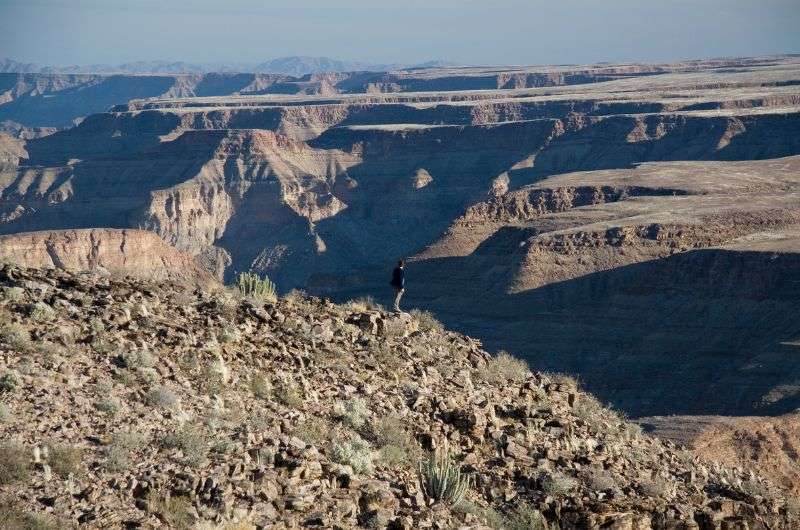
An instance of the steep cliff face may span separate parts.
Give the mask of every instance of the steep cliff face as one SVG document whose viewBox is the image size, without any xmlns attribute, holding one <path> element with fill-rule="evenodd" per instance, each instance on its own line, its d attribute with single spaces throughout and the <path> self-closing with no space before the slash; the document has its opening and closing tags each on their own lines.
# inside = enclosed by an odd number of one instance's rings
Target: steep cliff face
<svg viewBox="0 0 800 530">
<path fill-rule="evenodd" d="M 434 309 L 447 321 L 479 332 L 493 347 L 506 348 L 528 358 L 533 365 L 580 374 L 589 388 L 633 414 L 775 414 L 793 410 L 799 405 L 793 385 L 800 373 L 791 345 L 800 335 L 800 320 L 793 308 L 799 302 L 797 265 L 800 218 L 797 157 L 759 162 L 646 164 L 634 170 L 585 172 L 556 176 L 474 206 L 435 243 L 418 255 L 409 272 L 425 285 L 408 300 Z"/>
<path fill-rule="evenodd" d="M 549 67 L 445 68 L 412 69 L 393 72 L 342 72 L 318 73 L 295 77 L 289 75 L 256 73 L 124 74 L 0 73 L 0 131 L 11 132 L 22 129 L 41 128 L 38 134 L 46 134 L 48 128 L 65 128 L 92 114 L 106 111 L 114 105 L 124 105 L 130 100 L 152 98 L 181 98 L 269 94 L 333 96 L 337 94 L 395 94 L 409 92 L 443 92 L 456 97 L 469 91 L 512 90 L 583 87 L 592 84 L 630 80 L 641 85 L 650 77 L 675 75 L 696 76 L 687 80 L 703 90 L 721 85 L 697 74 L 716 71 L 740 73 L 737 85 L 751 85 L 745 74 L 755 70 L 768 73 L 760 82 L 764 85 L 780 85 L 797 79 L 772 78 L 778 71 L 797 64 L 796 57 L 767 58 L 694 61 L 672 64 L 649 65 L 641 64 Z M 783 95 L 774 95 L 766 99 L 756 94 L 736 102 L 725 103 L 723 107 L 777 106 Z M 628 102 L 598 104 L 599 113 L 606 107 L 617 113 L 632 107 Z M 647 107 L 650 112 L 673 106 L 676 101 L 651 102 Z M 716 102 L 695 102 L 692 110 L 721 108 Z M 574 102 L 575 112 L 593 112 L 580 102 Z"/>
<path fill-rule="evenodd" d="M 212 276 L 190 255 L 176 250 L 168 245 L 154 233 L 146 231 L 136 230 L 93 229 L 89 230 L 68 230 L 24 233 L 0 236 L 0 262 L 15 264 L 19 266 L 49 269 L 54 268 L 73 271 L 92 271 L 102 269 L 109 272 L 158 281 L 174 281 L 210 288 L 216 283 Z"/>
<path fill-rule="evenodd" d="M 639 423 L 649 432 L 688 447 L 695 455 L 721 464 L 734 466 L 759 472 L 769 476 L 794 496 L 800 495 L 800 469 L 796 463 L 800 454 L 800 414 L 795 412 L 777 417 L 740 417 L 736 418 L 716 416 L 667 416 L 642 418 Z"/>
</svg>

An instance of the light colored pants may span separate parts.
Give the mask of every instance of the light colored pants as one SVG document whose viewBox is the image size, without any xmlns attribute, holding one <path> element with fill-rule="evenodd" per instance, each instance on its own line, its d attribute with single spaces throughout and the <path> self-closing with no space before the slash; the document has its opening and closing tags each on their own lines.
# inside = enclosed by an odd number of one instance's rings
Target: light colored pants
<svg viewBox="0 0 800 530">
<path fill-rule="evenodd" d="M 399 312 L 401 311 L 399 306 L 400 302 L 401 299 L 404 293 L 404 289 L 396 289 L 396 294 L 394 302 L 394 311 Z"/>
</svg>

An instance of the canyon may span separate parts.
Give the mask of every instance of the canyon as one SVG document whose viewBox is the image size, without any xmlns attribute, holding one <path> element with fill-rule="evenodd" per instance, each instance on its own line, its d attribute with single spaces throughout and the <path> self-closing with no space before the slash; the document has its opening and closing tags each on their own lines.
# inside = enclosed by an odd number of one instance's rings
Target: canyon
<svg viewBox="0 0 800 530">
<path fill-rule="evenodd" d="M 390 72 L 313 74 L 299 78 L 261 74 L 106 76 L 8 74 L 0 118 L 19 124 L 0 138 L 0 235 L 71 230 L 147 230 L 198 261 L 205 271 L 226 282 L 245 269 L 270 275 L 284 292 L 297 287 L 339 301 L 370 295 L 385 301 L 389 295 L 388 272 L 398 258 L 408 258 L 406 303 L 433 311 L 447 326 L 479 338 L 492 350 L 506 349 L 538 369 L 575 374 L 590 392 L 632 416 L 695 415 L 775 416 L 800 408 L 800 87 L 800 57 L 784 56 L 646 65 L 635 64 L 515 68 L 439 68 Z M 57 83 L 64 83 L 51 111 L 43 112 Z"/>
</svg>

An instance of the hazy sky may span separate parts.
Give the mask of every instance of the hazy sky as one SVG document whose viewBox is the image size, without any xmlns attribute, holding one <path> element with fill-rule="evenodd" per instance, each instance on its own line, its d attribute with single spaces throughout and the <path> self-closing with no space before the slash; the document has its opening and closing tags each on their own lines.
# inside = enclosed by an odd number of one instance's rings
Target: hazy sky
<svg viewBox="0 0 800 530">
<path fill-rule="evenodd" d="M 473 64 L 548 64 L 628 60 L 660 61 L 674 59 L 800 52 L 800 0 L 295 0 L 0 0 L 0 55 L 23 61 L 54 65 L 122 62 L 159 59 L 198 62 L 235 61 L 249 62 L 289 55 L 319 55 L 352 60 L 415 62 L 438 58 Z"/>
</svg>

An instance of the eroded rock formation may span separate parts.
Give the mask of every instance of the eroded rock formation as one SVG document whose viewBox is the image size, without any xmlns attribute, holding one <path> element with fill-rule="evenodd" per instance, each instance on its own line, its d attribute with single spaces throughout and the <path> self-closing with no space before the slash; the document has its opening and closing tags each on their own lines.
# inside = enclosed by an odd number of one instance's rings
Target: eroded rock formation
<svg viewBox="0 0 800 530">
<path fill-rule="evenodd" d="M 71 228 L 124 227 L 150 229 L 174 246 L 192 254 L 221 279 L 249 269 L 269 274 L 285 291 L 297 286 L 340 299 L 386 291 L 386 268 L 400 257 L 410 257 L 408 302 L 435 310 L 449 325 L 481 336 L 493 348 L 505 348 L 554 370 L 580 373 L 589 388 L 633 414 L 692 413 L 780 414 L 800 405 L 800 393 L 765 402 L 762 397 L 800 375 L 800 365 L 784 343 L 798 338 L 795 234 L 800 221 L 798 69 L 796 57 L 769 60 L 680 64 L 644 72 L 625 65 L 595 67 L 603 82 L 529 88 L 528 72 L 451 69 L 392 74 L 399 90 L 367 93 L 355 85 L 326 95 L 250 95 L 141 99 L 86 118 L 79 126 L 46 137 L 4 142 L 0 189 L 0 233 Z M 459 89 L 407 93 L 408 86 L 445 84 Z M 715 380 L 716 355 L 730 357 Z M 490 89 L 472 90 L 458 83 L 487 83 Z M 780 366 L 749 371 L 749 366 Z"/>
<path fill-rule="evenodd" d="M 89 271 L 102 270 L 112 274 L 125 275 L 146 279 L 181 282 L 208 288 L 216 284 L 215 278 L 190 255 L 173 248 L 152 232 L 140 230 L 84 229 L 24 233 L 0 236 L 0 262 L 11 263 L 25 267 L 50 268 L 77 271 Z"/>
</svg>

